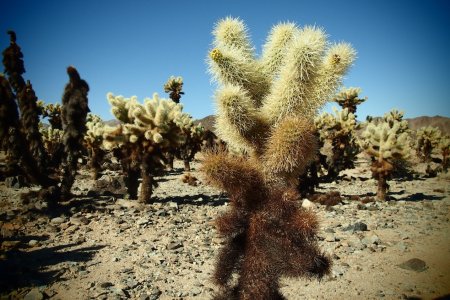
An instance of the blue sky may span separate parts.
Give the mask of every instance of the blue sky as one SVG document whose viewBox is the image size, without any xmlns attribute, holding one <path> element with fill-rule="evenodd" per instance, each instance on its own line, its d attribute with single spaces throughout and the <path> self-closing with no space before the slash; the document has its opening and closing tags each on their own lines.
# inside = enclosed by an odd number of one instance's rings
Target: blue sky
<svg viewBox="0 0 450 300">
<path fill-rule="evenodd" d="M 215 88 L 208 75 L 205 60 L 212 41 L 211 31 L 218 20 L 227 16 L 240 17 L 247 25 L 258 54 L 271 27 L 282 21 L 291 21 L 301 25 L 314 24 L 324 28 L 332 41 L 351 42 L 358 52 L 358 58 L 344 81 L 344 86 L 360 86 L 368 100 L 359 107 L 358 116 L 362 120 L 367 115 L 378 116 L 394 108 L 405 111 L 405 117 L 429 116 L 440 115 L 450 117 L 450 1 L 416 1 L 412 0 L 354 1 L 294 1 L 245 1 L 241 0 L 215 1 L 149 1 L 79 0 L 75 1 L 53 0 L 28 1 L 20 0 L 0 0 L 0 49 L 6 48 L 10 42 L 6 30 L 16 30 L 18 43 L 23 49 L 26 71 L 24 77 L 30 80 L 39 98 L 49 103 L 60 102 L 64 86 L 68 79 L 65 70 L 68 65 L 74 65 L 90 86 L 89 100 L 91 110 L 105 119 L 113 119 L 105 93 L 110 92 L 127 96 L 137 95 L 140 100 L 157 92 L 165 98 L 163 85 L 170 75 L 183 76 L 185 96 L 181 99 L 185 110 L 198 119 L 214 113 L 213 95 Z"/>
</svg>

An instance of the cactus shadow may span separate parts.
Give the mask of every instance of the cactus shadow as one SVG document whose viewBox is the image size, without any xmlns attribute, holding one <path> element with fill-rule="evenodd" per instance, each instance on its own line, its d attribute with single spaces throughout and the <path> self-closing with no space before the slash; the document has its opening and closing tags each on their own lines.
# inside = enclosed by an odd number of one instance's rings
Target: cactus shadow
<svg viewBox="0 0 450 300">
<path fill-rule="evenodd" d="M 200 192 L 200 194 L 180 196 L 172 196 L 164 198 L 155 198 L 153 202 L 167 203 L 168 202 L 174 202 L 181 206 L 184 205 L 205 206 L 203 205 L 212 206 L 221 206 L 228 202 L 229 202 L 228 197 L 221 195 L 206 195 Z"/>
<path fill-rule="evenodd" d="M 19 240 L 19 244 L 11 250 L 7 251 L 0 250 L 1 255 L 0 262 L 0 296 L 4 296 L 13 291 L 18 289 L 46 285 L 56 281 L 60 281 L 64 280 L 62 277 L 71 266 L 76 268 L 78 263 L 86 262 L 92 259 L 96 252 L 106 246 L 102 245 L 72 249 L 71 248 L 80 245 L 77 243 L 73 243 L 36 249 L 31 248 L 24 243 L 32 239 L 46 241 L 47 237 L 26 236 L 14 239 Z M 59 264 L 64 264 L 55 270 L 48 270 L 48 268 Z"/>
<path fill-rule="evenodd" d="M 427 200 L 441 200 L 445 198 L 445 196 L 428 195 L 423 193 L 419 193 L 421 192 L 412 194 L 409 195 L 404 197 L 392 199 L 393 200 L 398 201 L 402 201 L 415 202 Z"/>
</svg>

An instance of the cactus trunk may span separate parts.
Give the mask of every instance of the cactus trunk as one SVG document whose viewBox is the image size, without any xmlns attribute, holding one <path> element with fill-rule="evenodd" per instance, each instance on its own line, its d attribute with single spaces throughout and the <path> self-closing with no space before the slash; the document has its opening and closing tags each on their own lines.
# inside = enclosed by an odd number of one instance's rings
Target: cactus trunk
<svg viewBox="0 0 450 300">
<path fill-rule="evenodd" d="M 129 168 L 128 170 L 124 172 L 125 174 L 125 179 L 124 177 L 125 185 L 126 185 L 129 199 L 131 199 L 136 200 L 137 198 L 139 183 L 138 178 L 139 180 L 139 171 L 132 168 Z"/>
<path fill-rule="evenodd" d="M 188 160 L 184 160 L 184 171 L 190 171 L 190 161 Z"/>
<path fill-rule="evenodd" d="M 141 171 L 142 183 L 140 192 L 139 197 L 139 202 L 144 203 L 149 203 L 152 194 L 153 188 L 153 181 L 154 181 L 152 172 L 153 170 L 152 165 L 152 158 L 150 154 L 146 153 L 143 158 L 143 161 L 141 167 Z"/>
<path fill-rule="evenodd" d="M 380 201 L 386 201 L 387 195 L 388 184 L 387 183 L 386 177 L 381 174 L 379 174 L 378 177 L 378 181 L 377 196 L 377 200 Z"/>
</svg>

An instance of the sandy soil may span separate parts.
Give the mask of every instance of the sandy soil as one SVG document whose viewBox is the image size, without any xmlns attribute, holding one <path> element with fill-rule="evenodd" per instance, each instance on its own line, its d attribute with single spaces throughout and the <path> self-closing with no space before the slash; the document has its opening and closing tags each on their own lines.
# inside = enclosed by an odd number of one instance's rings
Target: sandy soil
<svg viewBox="0 0 450 300">
<path fill-rule="evenodd" d="M 4 182 L 0 182 L 0 216 L 1 238 L 0 259 L 1 299 L 210 299 L 215 289 L 210 280 L 214 267 L 214 260 L 221 243 L 212 225 L 213 219 L 227 209 L 227 197 L 220 192 L 201 183 L 195 187 L 182 183 L 181 163 L 177 162 L 175 171 L 159 179 L 160 183 L 154 194 L 154 203 L 147 205 L 124 199 L 121 193 L 121 181 L 116 172 L 108 171 L 97 183 L 90 179 L 87 171 L 81 171 L 73 190 L 76 197 L 48 215 L 22 203 L 19 195 L 29 189 L 8 187 Z M 340 191 L 344 202 L 329 208 L 316 204 L 311 205 L 321 219 L 320 246 L 333 257 L 333 269 L 331 275 L 319 282 L 296 278 L 282 278 L 282 291 L 288 299 L 432 299 L 450 295 L 450 176 L 445 174 L 426 179 L 423 175 L 424 166 L 419 164 L 414 167 L 418 175 L 412 180 L 390 181 L 392 201 L 363 204 L 359 201 L 350 199 L 352 195 L 371 196 L 376 190 L 376 184 L 367 170 L 367 163 L 360 161 L 356 169 L 344 172 L 342 181 L 320 185 L 319 192 Z M 416 266 L 399 266 L 411 259 L 416 259 Z M 98 186 L 115 187 L 109 191 L 99 191 Z M 198 162 L 194 166 L 193 175 L 201 178 L 196 169 Z"/>
</svg>

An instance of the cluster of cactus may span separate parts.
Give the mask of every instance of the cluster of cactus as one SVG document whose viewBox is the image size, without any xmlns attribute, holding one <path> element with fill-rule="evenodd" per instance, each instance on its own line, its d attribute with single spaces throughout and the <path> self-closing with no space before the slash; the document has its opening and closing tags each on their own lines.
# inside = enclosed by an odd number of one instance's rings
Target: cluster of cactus
<svg viewBox="0 0 450 300">
<path fill-rule="evenodd" d="M 389 112 L 382 121 L 377 123 L 369 122 L 361 136 L 360 145 L 365 152 L 371 157 L 371 166 L 372 176 L 378 181 L 377 198 L 380 202 L 386 200 L 387 196 L 387 191 L 389 187 L 387 180 L 390 179 L 395 169 L 396 161 L 403 160 L 408 158 L 411 150 L 408 132 L 403 129 L 402 121 L 388 119 L 390 118 L 386 117 L 394 114 Z"/>
<path fill-rule="evenodd" d="M 441 152 L 442 158 L 442 167 L 443 171 L 447 172 L 448 168 L 449 170 L 450 162 L 449 156 L 450 154 L 450 138 L 447 134 L 447 136 L 445 136 L 440 139 L 439 148 Z"/>
<path fill-rule="evenodd" d="M 217 229 L 225 241 L 218 258 L 214 278 L 215 283 L 221 287 L 215 299 L 284 299 L 279 290 L 279 278 L 284 275 L 290 276 L 321 277 L 329 272 L 330 261 L 318 248 L 316 238 L 318 223 L 314 214 L 298 206 L 299 195 L 296 189 L 297 179 L 315 157 L 317 146 L 313 120 L 317 111 L 335 92 L 340 85 L 342 77 L 354 60 L 356 52 L 346 43 L 328 44 L 323 29 L 308 26 L 301 28 L 292 23 L 282 23 L 273 27 L 264 46 L 261 57 L 256 58 L 244 23 L 240 19 L 226 18 L 218 23 L 213 32 L 215 37 L 208 61 L 213 78 L 220 84 L 215 96 L 217 107 L 216 129 L 219 137 L 231 147 L 244 150 L 248 153 L 248 157 L 235 156 L 223 151 L 213 151 L 206 155 L 202 167 L 203 172 L 210 183 L 226 191 L 230 200 L 230 210 L 216 220 Z M 238 275 L 237 283 L 233 284 L 233 273 Z"/>
<path fill-rule="evenodd" d="M 74 67 L 68 67 L 67 71 L 70 80 L 65 89 L 62 100 L 61 114 L 60 118 L 63 131 L 62 136 L 62 142 L 64 151 L 63 168 L 63 174 L 59 185 L 53 166 L 50 162 L 50 157 L 44 145 L 39 116 L 42 110 L 30 82 L 26 82 L 22 76 L 25 71 L 22 52 L 16 41 L 16 34 L 10 30 L 10 46 L 3 51 L 3 62 L 8 79 L 4 75 L 0 77 L 1 98 L 0 109 L 2 115 L 1 132 L 2 147 L 7 150 L 10 159 L 9 163 L 10 169 L 6 171 L 24 175 L 30 183 L 41 185 L 45 189 L 50 187 L 52 200 L 58 200 L 69 195 L 76 174 L 77 162 L 81 149 L 81 139 L 84 134 L 85 119 L 88 109 L 87 98 L 88 86 L 86 82 L 82 80 Z M 50 114 L 55 121 L 58 114 L 55 110 Z M 59 133 L 47 131 L 46 134 L 53 135 Z"/>
<path fill-rule="evenodd" d="M 191 122 L 191 115 L 182 112 L 182 106 L 169 99 L 163 99 L 154 94 L 152 99 L 148 98 L 144 99 L 144 104 L 140 104 L 136 97 L 126 98 L 108 93 L 107 98 L 112 107 L 111 112 L 121 123 L 115 127 L 105 127 L 103 136 L 105 148 L 112 149 L 121 161 L 129 196 L 132 200 L 137 198 L 142 202 L 149 202 L 153 189 L 157 185 L 153 177 L 162 171 L 166 162 L 166 154 L 170 152 L 184 142 L 185 137 L 183 133 L 182 128 Z M 138 184 L 139 174 L 142 178 L 141 190 L 138 198 Z"/>
<path fill-rule="evenodd" d="M 86 124 L 87 130 L 84 139 L 89 159 L 90 168 L 92 172 L 92 178 L 95 180 L 99 178 L 101 171 L 101 164 L 106 153 L 103 147 L 103 139 L 104 129 L 105 125 L 102 119 L 97 115 L 90 113 L 87 116 L 87 120 Z"/>
<path fill-rule="evenodd" d="M 340 91 L 333 99 L 333 101 L 338 103 L 343 109 L 348 109 L 348 112 L 354 114 L 356 118 L 356 112 L 358 104 L 359 105 L 367 100 L 367 97 L 363 98 L 359 98 L 359 94 L 361 93 L 361 88 L 351 87 L 349 88 L 345 88 Z"/>
<path fill-rule="evenodd" d="M 354 168 L 354 161 L 360 150 L 356 138 L 355 133 L 358 128 L 358 125 L 354 114 L 350 112 L 347 107 L 340 111 L 333 107 L 334 115 L 325 112 L 315 119 L 315 125 L 320 135 L 320 139 L 323 144 L 328 143 L 331 147 L 331 153 L 327 156 L 326 163 L 326 167 L 328 172 L 327 176 L 331 179 L 335 179 L 341 170 Z"/>
</svg>

